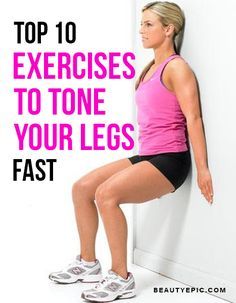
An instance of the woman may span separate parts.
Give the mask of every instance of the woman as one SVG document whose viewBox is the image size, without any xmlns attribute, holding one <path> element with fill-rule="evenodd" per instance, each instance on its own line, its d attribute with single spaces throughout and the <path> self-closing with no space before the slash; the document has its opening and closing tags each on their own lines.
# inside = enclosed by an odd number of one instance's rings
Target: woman
<svg viewBox="0 0 236 303">
<path fill-rule="evenodd" d="M 184 28 L 184 14 L 180 7 L 174 3 L 157 1 L 146 5 L 142 11 L 142 19 L 140 32 L 144 48 L 154 48 L 154 59 L 144 70 L 137 81 L 136 100 L 138 112 L 139 136 L 139 155 L 119 160 L 96 169 L 79 179 L 73 186 L 73 198 L 76 218 L 81 245 L 81 252 L 75 261 L 63 270 L 49 276 L 51 280 L 60 283 L 71 283 L 79 281 L 88 282 L 100 281 L 95 287 L 82 293 L 82 298 L 92 301 L 101 302 L 113 301 L 117 298 L 129 298 L 135 296 L 135 283 L 133 275 L 127 271 L 127 226 L 125 217 L 119 205 L 123 203 L 142 203 L 173 192 L 182 185 L 187 177 L 191 162 L 187 132 L 193 149 L 197 172 L 198 185 L 206 200 L 211 204 L 213 200 L 213 192 L 211 176 L 207 162 L 206 146 L 200 110 L 196 80 L 192 71 L 188 65 L 178 53 Z M 95 241 L 98 225 L 98 210 L 103 221 L 112 257 L 112 266 L 105 279 L 101 280 L 101 266 L 95 255 Z"/>
</svg>

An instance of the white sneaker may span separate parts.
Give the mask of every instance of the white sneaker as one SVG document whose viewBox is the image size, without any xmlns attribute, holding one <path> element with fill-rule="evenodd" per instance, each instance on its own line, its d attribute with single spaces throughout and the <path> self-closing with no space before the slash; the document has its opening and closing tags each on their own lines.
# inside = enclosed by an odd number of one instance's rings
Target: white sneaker
<svg viewBox="0 0 236 303">
<path fill-rule="evenodd" d="M 85 265 L 82 261 L 80 255 L 78 255 L 75 261 L 69 264 L 67 267 L 60 271 L 51 273 L 49 276 L 49 279 L 55 282 L 63 284 L 68 284 L 78 282 L 78 281 L 83 282 L 99 282 L 102 278 L 102 272 L 100 262 L 96 260 L 94 265 L 90 266 L 89 265 Z"/>
<path fill-rule="evenodd" d="M 123 278 L 111 270 L 109 270 L 107 276 L 97 284 L 95 286 L 93 289 L 83 291 L 81 295 L 82 298 L 89 301 L 96 302 L 109 302 L 119 298 L 123 298 L 122 299 L 134 297 L 136 295 L 135 282 L 133 275 L 130 273 L 128 273 L 128 278 L 126 279 Z"/>
</svg>

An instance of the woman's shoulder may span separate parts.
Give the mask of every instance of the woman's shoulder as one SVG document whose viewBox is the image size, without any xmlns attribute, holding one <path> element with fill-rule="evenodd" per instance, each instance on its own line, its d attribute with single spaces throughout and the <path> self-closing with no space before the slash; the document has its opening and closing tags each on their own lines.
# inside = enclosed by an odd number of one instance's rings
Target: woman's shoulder
<svg viewBox="0 0 236 303">
<path fill-rule="evenodd" d="M 177 56 L 179 57 L 175 57 L 175 59 L 170 61 L 167 66 L 167 73 L 166 73 L 168 81 L 170 82 L 172 88 L 177 87 L 183 87 L 187 84 L 185 83 L 191 83 L 189 82 L 195 83 L 195 75 L 192 69 L 187 61 L 181 56 Z"/>
<path fill-rule="evenodd" d="M 180 55 L 177 56 L 173 58 L 173 59 L 169 61 L 168 66 L 170 71 L 174 70 L 174 71 L 178 70 L 179 71 L 190 71 L 188 72 L 192 71 L 192 70 L 189 64 L 185 58 Z"/>
</svg>

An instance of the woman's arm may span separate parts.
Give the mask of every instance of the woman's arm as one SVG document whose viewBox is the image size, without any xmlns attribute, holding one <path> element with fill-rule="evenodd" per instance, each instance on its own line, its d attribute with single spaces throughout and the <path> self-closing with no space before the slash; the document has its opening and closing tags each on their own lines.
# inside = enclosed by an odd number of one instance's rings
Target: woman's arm
<svg viewBox="0 0 236 303">
<path fill-rule="evenodd" d="M 210 172 L 208 167 L 207 156 L 206 141 L 203 128 L 203 124 L 200 111 L 200 104 L 199 99 L 196 79 L 192 71 L 186 62 L 181 59 L 176 59 L 169 62 L 169 80 L 179 102 L 182 111 L 186 118 L 187 124 L 187 128 L 194 155 L 195 162 L 197 170 L 197 177 L 198 185 L 202 193 L 208 201 L 208 202 L 213 203 L 213 191 L 212 180 Z"/>
</svg>

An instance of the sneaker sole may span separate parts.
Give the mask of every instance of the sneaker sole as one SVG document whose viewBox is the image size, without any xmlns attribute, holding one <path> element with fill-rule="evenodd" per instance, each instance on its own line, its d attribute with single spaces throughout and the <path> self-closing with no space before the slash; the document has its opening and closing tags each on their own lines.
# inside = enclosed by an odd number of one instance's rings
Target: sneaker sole
<svg viewBox="0 0 236 303">
<path fill-rule="evenodd" d="M 125 299 L 132 298 L 136 296 L 136 290 L 134 289 L 132 290 L 130 290 L 126 292 L 121 295 L 117 295 L 115 298 L 107 300 L 105 300 L 105 298 L 90 299 L 86 298 L 84 293 L 81 294 L 81 298 L 85 299 L 86 301 L 93 302 L 111 302 L 118 299 Z"/>
<path fill-rule="evenodd" d="M 95 283 L 99 282 L 102 278 L 102 275 L 89 275 L 82 278 L 80 278 L 74 281 L 74 280 L 71 281 L 70 279 L 64 280 L 63 279 L 57 280 L 58 279 L 51 277 L 49 274 L 49 278 L 50 280 L 59 284 L 71 284 L 79 282 L 84 283 Z"/>
</svg>

